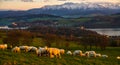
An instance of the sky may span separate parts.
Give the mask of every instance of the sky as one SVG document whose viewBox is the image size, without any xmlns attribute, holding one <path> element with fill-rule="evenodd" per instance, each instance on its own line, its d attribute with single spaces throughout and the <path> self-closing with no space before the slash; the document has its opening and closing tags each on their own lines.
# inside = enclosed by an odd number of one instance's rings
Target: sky
<svg viewBox="0 0 120 65">
<path fill-rule="evenodd" d="M 0 0 L 0 10 L 28 10 L 34 8 L 40 8 L 46 5 L 58 5 L 69 2 L 77 3 L 86 2 L 109 2 L 116 3 L 120 3 L 120 0 Z"/>
</svg>

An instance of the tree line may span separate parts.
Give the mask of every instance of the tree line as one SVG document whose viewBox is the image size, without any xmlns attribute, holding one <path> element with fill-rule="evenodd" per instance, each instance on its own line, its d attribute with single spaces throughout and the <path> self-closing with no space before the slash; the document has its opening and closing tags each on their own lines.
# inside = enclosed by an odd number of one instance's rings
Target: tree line
<svg viewBox="0 0 120 65">
<path fill-rule="evenodd" d="M 97 48 L 95 49 L 101 48 L 99 49 L 105 50 L 105 49 L 108 45 L 110 46 L 114 45 L 112 40 L 112 44 L 111 42 L 111 38 L 105 35 L 102 35 L 98 34 L 95 32 L 87 30 L 84 30 L 76 28 L 60 28 L 44 27 L 40 27 L 34 28 L 34 27 L 27 30 L 9 30 L 7 31 L 5 36 L 2 39 L 3 43 L 7 43 L 7 44 L 15 46 L 18 45 L 31 45 L 33 43 L 33 39 L 36 38 L 42 38 L 44 44 L 50 47 L 54 42 L 56 46 L 60 46 L 63 44 L 60 41 L 63 41 L 64 43 L 63 45 L 66 47 L 69 47 L 70 43 L 70 42 L 74 42 L 75 44 L 80 45 L 84 47 L 84 49 L 88 49 L 92 50 L 93 47 Z M 118 42 L 120 39 L 120 38 L 116 40 L 118 41 L 117 42 L 120 47 L 120 42 Z"/>
</svg>

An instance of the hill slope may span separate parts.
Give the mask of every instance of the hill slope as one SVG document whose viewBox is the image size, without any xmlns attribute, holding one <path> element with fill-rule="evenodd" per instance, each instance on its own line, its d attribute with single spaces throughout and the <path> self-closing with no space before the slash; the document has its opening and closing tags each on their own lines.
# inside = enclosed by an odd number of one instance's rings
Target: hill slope
<svg viewBox="0 0 120 65">
<path fill-rule="evenodd" d="M 55 58 L 51 59 L 47 57 L 43 56 L 44 57 L 37 57 L 37 55 L 33 53 L 23 53 L 25 52 L 18 53 L 14 53 L 10 51 L 12 50 L 6 50 L 4 51 L 0 50 L 0 65 L 49 65 L 47 64 L 52 65 L 94 65 L 92 64 L 99 65 L 109 65 L 107 64 L 112 65 L 118 65 L 120 64 L 119 60 L 116 59 L 116 56 L 118 56 L 120 48 L 108 48 L 107 50 L 103 51 L 96 51 L 103 54 L 106 54 L 110 57 L 106 58 L 89 58 L 76 56 L 66 55 L 66 54 L 61 56 L 63 57 L 60 59 Z"/>
</svg>

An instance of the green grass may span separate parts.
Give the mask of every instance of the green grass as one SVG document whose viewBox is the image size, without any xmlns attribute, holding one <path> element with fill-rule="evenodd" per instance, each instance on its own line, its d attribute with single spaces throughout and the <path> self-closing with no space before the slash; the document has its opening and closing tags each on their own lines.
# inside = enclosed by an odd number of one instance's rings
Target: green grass
<svg viewBox="0 0 120 65">
<path fill-rule="evenodd" d="M 89 58 L 85 57 L 75 56 L 66 55 L 66 53 L 64 56 L 63 54 L 61 59 L 55 58 L 51 59 L 48 57 L 42 56 L 44 57 L 39 57 L 34 53 L 30 52 L 26 53 L 25 52 L 17 53 L 10 52 L 12 51 L 9 49 L 2 51 L 4 50 L 0 50 L 0 65 L 118 65 L 120 64 L 120 60 L 117 60 L 116 58 L 119 54 L 120 56 L 120 48 L 116 48 L 108 47 L 107 50 L 102 51 L 100 50 L 96 51 L 97 53 L 106 54 L 110 57 L 106 58 Z"/>
</svg>

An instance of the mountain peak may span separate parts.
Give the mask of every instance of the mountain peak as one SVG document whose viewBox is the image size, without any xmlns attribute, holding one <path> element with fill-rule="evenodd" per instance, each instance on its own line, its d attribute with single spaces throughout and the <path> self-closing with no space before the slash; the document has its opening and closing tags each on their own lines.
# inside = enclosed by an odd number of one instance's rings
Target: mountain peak
<svg viewBox="0 0 120 65">
<path fill-rule="evenodd" d="M 111 14 L 120 13 L 120 3 L 115 3 L 101 2 L 86 2 L 76 3 L 69 2 L 59 5 L 48 5 L 41 8 L 31 9 L 26 11 L 27 13 L 34 14 L 42 14 L 40 13 L 45 14 L 50 14 L 60 16 L 84 16 L 99 15 L 97 14 L 102 15 L 107 15 Z M 9 15 L 11 15 L 11 12 L 9 12 Z M 23 11 L 22 13 L 24 13 Z"/>
<path fill-rule="evenodd" d="M 116 3 L 102 2 L 95 2 L 97 3 L 93 2 L 86 2 L 76 3 L 69 2 L 59 5 L 49 5 L 51 6 L 48 5 L 41 8 L 46 9 L 59 9 L 63 8 L 70 9 L 99 9 L 103 8 L 114 9 L 120 9 L 120 3 Z"/>
</svg>

